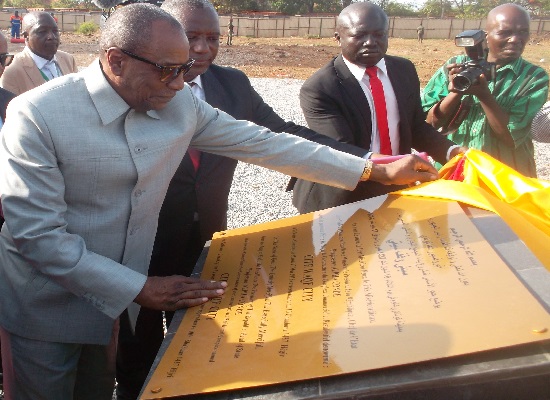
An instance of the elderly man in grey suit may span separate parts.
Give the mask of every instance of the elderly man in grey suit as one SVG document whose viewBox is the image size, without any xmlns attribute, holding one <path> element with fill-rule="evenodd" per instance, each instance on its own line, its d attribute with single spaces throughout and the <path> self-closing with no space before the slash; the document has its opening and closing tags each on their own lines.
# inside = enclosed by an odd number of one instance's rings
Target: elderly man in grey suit
<svg viewBox="0 0 550 400">
<path fill-rule="evenodd" d="M 32 12 L 24 16 L 23 27 L 26 46 L 23 51 L 17 54 L 13 62 L 0 79 L 0 86 L 18 95 L 57 77 L 78 71 L 74 56 L 59 50 L 60 38 L 57 24 L 49 12 Z"/>
<path fill-rule="evenodd" d="M 182 26 L 168 13 L 151 4 L 132 4 L 117 10 L 105 24 L 100 40 L 100 58 L 84 71 L 54 80 L 15 98 L 9 106 L 0 149 L 0 188 L 6 221 L 0 235 L 0 323 L 6 395 L 8 399 L 111 399 L 114 386 L 115 352 L 118 316 L 126 309 L 133 324 L 141 305 L 152 309 L 173 310 L 198 305 L 223 294 L 227 284 L 180 276 L 146 277 L 159 213 L 169 183 L 190 144 L 202 151 L 225 155 L 305 178 L 353 190 L 359 180 L 406 183 L 436 179 L 437 174 L 431 165 L 414 156 L 386 165 L 375 165 L 370 161 L 331 149 L 285 133 L 277 134 L 251 123 L 236 120 L 195 97 L 181 76 L 190 69 L 189 45 Z"/>
</svg>

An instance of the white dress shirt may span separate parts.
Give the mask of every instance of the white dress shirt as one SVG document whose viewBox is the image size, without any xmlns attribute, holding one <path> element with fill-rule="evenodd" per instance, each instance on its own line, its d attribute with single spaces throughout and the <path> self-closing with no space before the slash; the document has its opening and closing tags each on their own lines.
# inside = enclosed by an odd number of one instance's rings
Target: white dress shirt
<svg viewBox="0 0 550 400">
<path fill-rule="evenodd" d="M 27 51 L 30 56 L 31 56 L 37 67 L 48 79 L 47 80 L 53 79 L 62 75 L 55 56 L 50 60 L 48 60 L 33 53 L 29 47 L 25 47 L 24 51 Z"/>
<path fill-rule="evenodd" d="M 400 120 L 398 107 L 394 89 L 388 76 L 385 61 L 383 58 L 375 65 L 378 67 L 377 74 L 383 85 L 386 104 L 389 132 L 393 156 L 399 154 L 399 124 Z M 352 63 L 344 57 L 342 58 L 354 77 L 356 78 L 364 93 L 368 101 L 371 113 L 372 129 L 371 146 L 370 151 L 376 153 L 380 153 L 380 141 L 373 97 L 370 88 L 370 80 L 368 76 L 365 72 L 365 66 Z"/>
<path fill-rule="evenodd" d="M 205 95 L 202 83 L 201 76 L 199 75 L 189 82 L 187 83 L 190 85 L 192 93 L 198 98 L 204 101 L 206 101 L 205 99 Z"/>
</svg>

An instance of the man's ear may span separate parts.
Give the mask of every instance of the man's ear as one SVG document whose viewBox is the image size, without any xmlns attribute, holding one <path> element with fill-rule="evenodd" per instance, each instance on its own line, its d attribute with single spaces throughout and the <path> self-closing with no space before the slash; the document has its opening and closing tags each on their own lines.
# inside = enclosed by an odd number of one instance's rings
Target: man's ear
<svg viewBox="0 0 550 400">
<path fill-rule="evenodd" d="M 116 76 L 121 76 L 122 74 L 124 54 L 116 47 L 113 47 L 105 50 L 105 58 L 107 66 L 112 74 Z"/>
<path fill-rule="evenodd" d="M 340 36 L 338 32 L 335 32 L 334 35 L 335 40 L 339 43 L 337 44 L 340 44 Z"/>
</svg>

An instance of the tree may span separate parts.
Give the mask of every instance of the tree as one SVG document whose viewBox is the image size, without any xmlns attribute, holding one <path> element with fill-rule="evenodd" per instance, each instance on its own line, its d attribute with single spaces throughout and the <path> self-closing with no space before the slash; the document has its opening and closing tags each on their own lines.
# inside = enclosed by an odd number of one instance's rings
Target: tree
<svg viewBox="0 0 550 400">
<path fill-rule="evenodd" d="M 449 12 L 452 10 L 452 4 L 447 0 L 428 0 L 424 5 L 419 12 L 422 16 L 423 15 L 430 17 L 438 17 L 443 18 Z"/>
<path fill-rule="evenodd" d="M 414 8 L 414 4 L 405 4 L 399 3 L 395 1 L 390 1 L 387 5 L 385 11 L 388 16 L 394 16 L 407 17 L 416 16 L 417 12 Z"/>
</svg>

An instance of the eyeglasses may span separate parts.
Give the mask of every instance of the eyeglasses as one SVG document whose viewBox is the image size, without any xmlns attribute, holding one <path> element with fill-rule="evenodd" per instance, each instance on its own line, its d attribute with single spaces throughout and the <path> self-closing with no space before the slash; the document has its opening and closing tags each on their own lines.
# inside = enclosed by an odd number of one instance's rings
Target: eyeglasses
<svg viewBox="0 0 550 400">
<path fill-rule="evenodd" d="M 0 64 L 4 67 L 6 67 L 10 65 L 14 57 L 14 55 L 13 54 L 5 53 L 1 53 L 0 56 Z"/>
<path fill-rule="evenodd" d="M 187 74 L 193 65 L 195 61 L 194 59 L 190 59 L 186 63 L 181 65 L 177 65 L 163 66 L 141 57 L 123 49 L 118 49 L 125 54 L 132 58 L 154 66 L 161 71 L 160 81 L 168 83 L 176 79 L 179 75 L 183 73 L 183 75 Z"/>
</svg>

